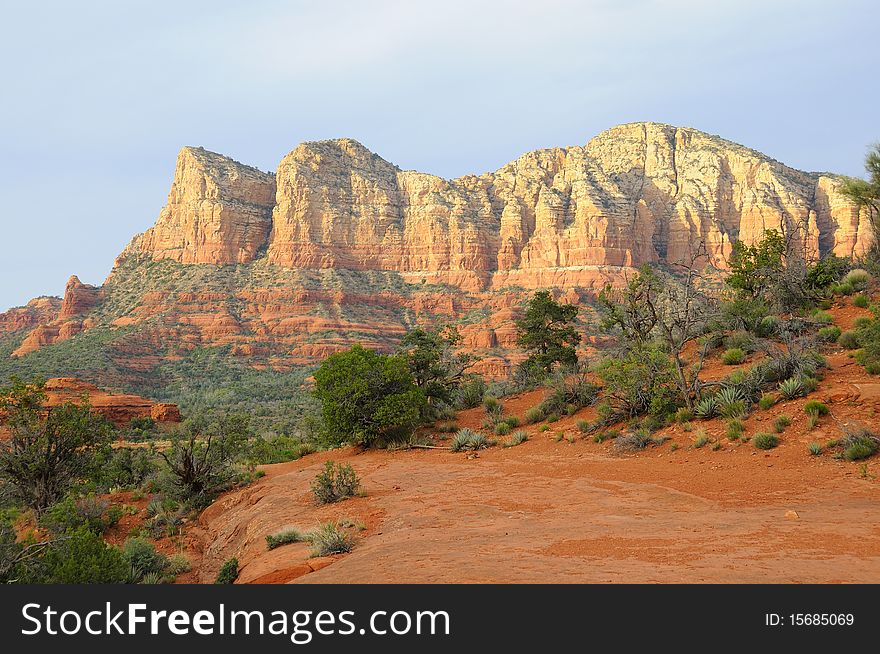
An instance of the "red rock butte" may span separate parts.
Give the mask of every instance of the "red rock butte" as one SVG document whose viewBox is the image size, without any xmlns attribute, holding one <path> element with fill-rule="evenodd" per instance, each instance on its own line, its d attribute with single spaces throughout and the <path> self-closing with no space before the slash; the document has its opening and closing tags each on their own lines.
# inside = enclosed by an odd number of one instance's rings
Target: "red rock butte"
<svg viewBox="0 0 880 654">
<path fill-rule="evenodd" d="M 609 129 L 580 146 L 533 151 L 491 173 L 448 180 L 429 174 L 401 170 L 351 139 L 302 143 L 282 159 L 274 175 L 200 148 L 184 147 L 179 154 L 168 199 L 154 226 L 131 240 L 102 287 L 87 286 L 72 276 L 62 301 L 42 298 L 0 315 L 0 333 L 23 334 L 11 356 L 20 358 L 98 327 L 119 330 L 114 361 L 124 356 L 128 368 L 141 371 L 200 346 L 230 345 L 230 353 L 255 365 L 278 369 L 313 362 L 356 341 L 387 351 L 414 322 L 460 321 L 465 346 L 481 354 L 476 371 L 503 377 L 517 359 L 513 321 L 528 290 L 548 286 L 573 303 L 589 300 L 605 283 L 619 283 L 631 269 L 645 263 L 672 264 L 688 260 L 698 244 L 706 244 L 706 264 L 724 269 L 734 241 L 754 242 L 768 229 L 783 229 L 812 254 L 862 255 L 872 244 L 869 216 L 837 192 L 838 175 L 798 171 L 746 147 L 691 129 L 652 123 L 632 123 Z"/>
</svg>

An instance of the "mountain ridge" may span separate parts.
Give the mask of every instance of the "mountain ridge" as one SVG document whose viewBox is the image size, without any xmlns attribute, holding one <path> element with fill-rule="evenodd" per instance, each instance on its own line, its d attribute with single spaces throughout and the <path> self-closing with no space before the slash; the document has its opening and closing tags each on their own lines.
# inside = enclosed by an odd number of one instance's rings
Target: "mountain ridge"
<svg viewBox="0 0 880 654">
<path fill-rule="evenodd" d="M 167 201 L 152 227 L 131 239 L 101 287 L 88 286 L 72 276 L 63 301 L 46 299 L 0 314 L 0 373 L 36 372 L 48 377 L 76 377 L 167 399 L 183 368 L 203 349 L 221 353 L 223 374 L 242 365 L 249 370 L 294 371 L 358 341 L 388 352 L 415 323 L 458 323 L 465 347 L 479 354 L 475 371 L 503 378 L 518 361 L 514 324 L 521 303 L 533 288 L 551 288 L 567 301 L 588 306 L 598 289 L 622 281 L 630 269 L 644 264 L 671 265 L 687 260 L 698 246 L 706 245 L 706 264 L 723 269 L 735 239 L 754 242 L 768 229 L 786 229 L 811 255 L 859 256 L 872 245 L 869 216 L 837 192 L 838 176 L 799 171 L 748 148 L 693 129 L 654 123 L 628 123 L 602 132 L 583 145 L 531 151 L 491 172 L 451 179 L 399 168 L 351 138 L 304 142 L 284 156 L 273 174 L 201 148 L 186 146 L 179 152 Z"/>
</svg>

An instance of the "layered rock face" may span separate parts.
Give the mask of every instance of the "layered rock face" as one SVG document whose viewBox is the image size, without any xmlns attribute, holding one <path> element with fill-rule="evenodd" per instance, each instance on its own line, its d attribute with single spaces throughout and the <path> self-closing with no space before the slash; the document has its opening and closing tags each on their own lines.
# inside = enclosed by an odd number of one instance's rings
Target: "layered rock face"
<svg viewBox="0 0 880 654">
<path fill-rule="evenodd" d="M 835 175 L 799 172 L 752 150 L 695 130 L 651 123 L 635 123 L 609 129 L 582 146 L 541 150 L 526 154 L 494 172 L 447 180 L 428 174 L 401 170 L 351 139 L 303 143 L 283 158 L 273 175 L 199 148 L 181 149 L 168 199 L 154 226 L 131 241 L 101 289 L 70 279 L 63 301 L 44 299 L 0 315 L 0 337 L 10 333 L 8 351 L 19 358 L 72 338 L 91 340 L 81 362 L 100 352 L 101 372 L 115 370 L 114 384 L 143 379 L 167 362 L 184 360 L 199 348 L 221 346 L 253 367 L 280 370 L 315 362 L 357 341 L 387 352 L 414 323 L 459 322 L 464 346 L 480 355 L 474 370 L 502 378 L 516 361 L 514 321 L 531 288 L 552 287 L 568 302 L 585 303 L 606 283 L 619 283 L 632 268 L 647 263 L 676 264 L 704 247 L 704 263 L 723 269 L 736 239 L 754 243 L 768 229 L 782 229 L 813 255 L 859 256 L 873 244 L 869 216 L 838 193 Z M 53 368 L 53 375 L 85 373 Z"/>
<path fill-rule="evenodd" d="M 688 260 L 701 242 L 706 244 L 709 264 L 723 268 L 735 239 L 753 243 L 767 229 L 779 229 L 795 235 L 815 255 L 831 252 L 846 256 L 863 253 L 872 242 L 866 214 L 837 193 L 833 176 L 799 172 L 753 151 L 698 131 L 650 123 L 622 125 L 600 134 L 583 147 L 557 148 L 529 153 L 493 173 L 450 180 L 399 169 L 350 139 L 301 144 L 283 159 L 276 174 L 277 189 L 270 176 L 205 151 L 186 148 L 181 152 L 168 204 L 154 227 L 133 243 L 129 250 L 186 263 L 248 263 L 265 249 L 268 262 L 287 268 L 331 268 L 398 271 L 409 281 L 443 283 L 473 290 L 517 284 L 528 288 L 557 285 L 602 286 L 622 268 L 657 262 L 673 263 Z"/>
<path fill-rule="evenodd" d="M 52 408 L 68 402 L 78 404 L 87 400 L 92 410 L 118 425 L 125 425 L 135 418 L 150 418 L 159 423 L 173 423 L 180 422 L 181 418 L 178 406 L 171 404 L 154 402 L 148 399 L 134 395 L 112 393 L 101 389 L 95 385 L 76 378 L 53 378 L 46 381 L 44 389 L 46 394 L 45 406 Z"/>
<path fill-rule="evenodd" d="M 182 263 L 208 263 L 219 264 L 251 262 L 265 243 L 271 228 L 271 216 L 275 198 L 275 185 L 273 176 L 204 149 L 185 147 L 179 153 L 167 205 L 163 208 L 154 227 L 136 239 L 130 248 L 150 253 L 157 258 L 166 258 Z"/>
</svg>

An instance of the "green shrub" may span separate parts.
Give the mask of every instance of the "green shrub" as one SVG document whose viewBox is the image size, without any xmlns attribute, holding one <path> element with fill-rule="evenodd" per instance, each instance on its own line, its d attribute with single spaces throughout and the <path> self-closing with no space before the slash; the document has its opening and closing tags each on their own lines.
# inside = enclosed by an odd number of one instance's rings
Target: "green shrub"
<svg viewBox="0 0 880 654">
<path fill-rule="evenodd" d="M 450 421 L 451 422 L 443 422 L 438 425 L 438 431 L 442 433 L 453 433 L 459 430 L 458 423 Z"/>
<path fill-rule="evenodd" d="M 739 418 L 745 416 L 747 413 L 747 408 L 745 402 L 742 400 L 736 400 L 723 405 L 719 413 L 723 417 L 727 419 Z"/>
<path fill-rule="evenodd" d="M 588 433 L 591 428 L 591 423 L 586 420 L 579 420 L 576 424 L 577 428 L 583 433 Z"/>
<path fill-rule="evenodd" d="M 867 308 L 869 305 L 869 299 L 867 295 L 863 294 L 860 294 L 853 298 L 853 306 L 860 308 Z"/>
<path fill-rule="evenodd" d="M 763 394 L 760 398 L 758 402 L 759 407 L 763 410 L 766 410 L 770 408 L 775 404 L 776 400 L 774 396 L 769 394 Z"/>
<path fill-rule="evenodd" d="M 682 407 L 677 410 L 674 417 L 675 422 L 682 424 L 689 421 L 693 420 L 694 416 L 693 411 L 685 407 Z"/>
<path fill-rule="evenodd" d="M 808 414 L 813 414 L 821 416 L 827 415 L 829 412 L 829 407 L 823 402 L 816 400 L 808 400 L 804 405 L 804 411 Z"/>
<path fill-rule="evenodd" d="M 756 340 L 748 331 L 737 331 L 728 335 L 723 339 L 724 345 L 727 349 L 739 349 L 747 353 L 753 351 L 756 345 Z"/>
<path fill-rule="evenodd" d="M 314 444 L 303 442 L 300 438 L 282 435 L 277 435 L 271 438 L 259 437 L 252 440 L 248 443 L 247 460 L 252 463 L 258 465 L 280 463 L 296 460 L 315 451 Z"/>
<path fill-rule="evenodd" d="M 745 430 L 745 424 L 740 420 L 734 419 L 729 421 L 728 421 L 726 434 L 729 440 L 739 440 L 742 436 Z"/>
<path fill-rule="evenodd" d="M 867 316 L 860 316 L 854 319 L 853 324 L 854 329 L 864 329 L 871 326 L 873 323 L 873 319 Z"/>
<path fill-rule="evenodd" d="M 333 503 L 353 496 L 357 493 L 360 486 L 360 480 L 350 464 L 337 464 L 330 460 L 325 463 L 324 468 L 315 478 L 312 483 L 311 488 L 316 500 L 320 504 Z"/>
<path fill-rule="evenodd" d="M 504 420 L 511 429 L 514 429 L 520 426 L 521 422 L 519 418 L 515 416 L 507 416 Z"/>
<path fill-rule="evenodd" d="M 501 436 L 506 435 L 510 433 L 511 429 L 508 423 L 503 420 L 495 425 L 494 431 L 495 435 Z"/>
<path fill-rule="evenodd" d="M 842 282 L 833 287 L 833 291 L 839 295 L 848 296 L 852 295 L 855 291 L 855 288 L 850 283 Z"/>
<path fill-rule="evenodd" d="M 841 329 L 836 326 L 828 326 L 830 327 L 825 327 L 818 330 L 818 337 L 820 341 L 831 343 L 836 342 L 841 335 Z"/>
<path fill-rule="evenodd" d="M 478 407 L 482 402 L 487 389 L 485 381 L 480 377 L 472 377 L 459 386 L 456 392 L 454 402 L 456 407 L 460 409 L 468 409 Z"/>
<path fill-rule="evenodd" d="M 321 402 L 324 425 L 337 443 L 352 442 L 368 446 L 406 440 L 420 422 L 428 405 L 424 390 L 416 385 L 406 357 L 402 355 L 387 356 L 355 343 L 349 350 L 333 353 L 325 359 L 314 373 L 314 396 Z"/>
<path fill-rule="evenodd" d="M 543 424 L 539 426 L 538 429 L 541 432 L 545 432 L 549 430 L 550 428 L 551 427 L 547 424 Z"/>
<path fill-rule="evenodd" d="M 670 444 L 670 449 L 669 447 L 670 452 L 676 451 L 678 448 L 679 447 L 677 443 L 674 442 Z"/>
<path fill-rule="evenodd" d="M 817 456 L 821 454 L 823 449 L 819 443 L 815 442 L 811 442 L 808 446 L 809 453 L 813 456 Z"/>
<path fill-rule="evenodd" d="M 526 424 L 534 424 L 540 422 L 545 418 L 545 414 L 541 406 L 535 406 L 527 409 L 524 415 L 524 419 Z"/>
<path fill-rule="evenodd" d="M 844 278 L 844 283 L 851 285 L 857 291 L 866 289 L 871 279 L 871 275 L 864 269 L 853 269 L 847 273 L 847 274 Z"/>
<path fill-rule="evenodd" d="M 789 416 L 785 415 L 779 415 L 774 422 L 774 430 L 778 433 L 782 433 L 787 427 L 791 425 L 791 420 Z"/>
<path fill-rule="evenodd" d="M 504 447 L 512 447 L 523 443 L 528 440 L 528 433 L 524 430 L 517 430 L 512 433 L 508 441 L 504 445 Z"/>
<path fill-rule="evenodd" d="M 327 522 L 318 529 L 310 534 L 309 538 L 313 544 L 312 556 L 317 557 L 346 553 L 351 551 L 354 546 L 354 538 L 339 523 L 333 522 Z"/>
<path fill-rule="evenodd" d="M 152 573 L 161 575 L 167 570 L 169 561 L 164 555 L 156 551 L 155 547 L 149 540 L 139 537 L 128 537 L 124 543 L 123 548 L 123 554 L 131 569 L 135 573 L 135 579 L 138 580 L 145 575 Z"/>
<path fill-rule="evenodd" d="M 756 433 L 752 440 L 754 447 L 761 450 L 768 450 L 774 448 L 778 445 L 779 441 L 778 437 L 774 434 L 766 433 Z"/>
<path fill-rule="evenodd" d="M 553 423 L 557 421 L 561 418 L 560 414 L 556 413 L 552 413 L 546 417 L 546 422 L 549 423 Z"/>
<path fill-rule="evenodd" d="M 101 537 L 83 525 L 75 530 L 68 533 L 65 539 L 56 541 L 46 548 L 45 552 L 36 565 L 22 580 L 30 583 L 53 584 L 76 584 L 123 583 L 129 580 L 129 565 L 120 549 L 105 543 Z"/>
<path fill-rule="evenodd" d="M 83 526 L 98 534 L 102 533 L 119 520 L 120 516 L 117 511 L 112 511 L 109 501 L 97 498 L 92 495 L 76 498 L 69 496 L 48 508 L 40 517 L 40 524 L 57 535 L 62 535 Z"/>
<path fill-rule="evenodd" d="M 842 333 L 838 339 L 838 344 L 845 349 L 850 350 L 854 350 L 860 347 L 858 336 L 856 332 L 857 331 L 849 330 Z"/>
<path fill-rule="evenodd" d="M 192 569 L 192 564 L 186 556 L 182 554 L 175 554 L 168 558 L 168 573 L 174 576 L 188 572 Z"/>
<path fill-rule="evenodd" d="M 722 356 L 722 362 L 726 365 L 737 365 L 743 363 L 746 358 L 746 352 L 739 348 L 733 348 L 726 350 Z"/>
<path fill-rule="evenodd" d="M 274 534 L 266 535 L 267 548 L 271 550 L 284 545 L 294 543 L 305 541 L 308 538 L 304 534 L 295 529 L 290 529 Z"/>
<path fill-rule="evenodd" d="M 503 407 L 499 400 L 492 396 L 486 396 L 483 400 L 483 406 L 488 416 L 496 421 L 501 419 L 503 412 Z"/>
<path fill-rule="evenodd" d="M 812 319 L 816 322 L 822 324 L 829 325 L 833 322 L 833 318 L 830 314 L 825 311 L 817 310 L 812 315 Z"/>
<path fill-rule="evenodd" d="M 843 449 L 843 456 L 846 460 L 851 461 L 861 460 L 870 457 L 875 454 L 880 446 L 880 438 L 868 430 L 864 429 L 859 429 L 849 433 L 840 441 L 840 445 Z"/>
<path fill-rule="evenodd" d="M 710 440 L 709 437 L 704 430 L 700 429 L 695 435 L 693 446 L 695 448 L 701 448 L 708 444 Z"/>
<path fill-rule="evenodd" d="M 233 584 L 238 577 L 239 573 L 239 563 L 237 557 L 233 557 L 226 560 L 221 567 L 214 581 L 215 584 Z"/>
</svg>

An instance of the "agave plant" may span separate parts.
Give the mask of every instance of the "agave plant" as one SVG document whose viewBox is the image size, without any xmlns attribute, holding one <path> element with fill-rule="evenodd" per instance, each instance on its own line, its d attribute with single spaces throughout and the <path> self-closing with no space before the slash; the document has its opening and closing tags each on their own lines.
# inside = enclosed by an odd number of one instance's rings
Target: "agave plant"
<svg viewBox="0 0 880 654">
<path fill-rule="evenodd" d="M 799 378 L 791 377 L 779 383 L 778 390 L 785 399 L 793 399 L 801 396 L 804 391 L 804 386 L 802 380 Z"/>
<path fill-rule="evenodd" d="M 462 451 L 470 448 L 471 440 L 477 434 L 472 430 L 467 428 L 463 428 L 456 433 L 450 444 L 451 451 L 456 452 Z"/>
<path fill-rule="evenodd" d="M 739 387 L 735 386 L 728 386 L 721 389 L 715 396 L 716 401 L 721 408 L 736 402 L 742 402 L 744 399 L 743 394 Z"/>
<path fill-rule="evenodd" d="M 718 402 L 715 396 L 709 396 L 702 399 L 694 408 L 694 414 L 698 417 L 704 419 L 712 418 L 716 413 L 718 409 Z"/>
</svg>

